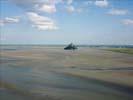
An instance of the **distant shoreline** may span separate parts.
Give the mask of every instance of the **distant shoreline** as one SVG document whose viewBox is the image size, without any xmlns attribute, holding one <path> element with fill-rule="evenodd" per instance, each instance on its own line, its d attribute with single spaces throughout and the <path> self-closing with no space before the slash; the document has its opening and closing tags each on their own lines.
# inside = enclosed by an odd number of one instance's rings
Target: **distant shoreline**
<svg viewBox="0 0 133 100">
<path fill-rule="evenodd" d="M 91 47 L 94 48 L 92 47 L 103 48 L 133 48 L 133 45 L 82 45 L 74 44 L 77 45 L 79 47 Z M 60 47 L 68 45 L 69 44 L 0 44 L 0 46 L 56 46 Z"/>
</svg>

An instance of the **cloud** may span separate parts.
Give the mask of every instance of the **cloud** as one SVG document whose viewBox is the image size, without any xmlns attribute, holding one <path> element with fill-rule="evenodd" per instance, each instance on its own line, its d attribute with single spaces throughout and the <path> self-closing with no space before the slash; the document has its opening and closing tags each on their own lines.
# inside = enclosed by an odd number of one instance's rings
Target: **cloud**
<svg viewBox="0 0 133 100">
<path fill-rule="evenodd" d="M 84 1 L 84 5 L 89 5 L 93 4 L 93 1 L 91 1 L 87 0 L 89 1 Z"/>
<path fill-rule="evenodd" d="M 70 5 L 73 3 L 73 0 L 67 0 L 67 4 Z"/>
<path fill-rule="evenodd" d="M 95 3 L 96 6 L 101 7 L 108 7 L 109 4 L 107 0 L 96 0 Z"/>
<path fill-rule="evenodd" d="M 31 26 L 35 27 L 40 30 L 55 30 L 59 28 L 55 25 L 55 24 L 53 20 L 47 17 L 39 15 L 36 13 L 32 12 L 28 12 L 27 14 L 29 19 L 33 25 Z"/>
<path fill-rule="evenodd" d="M 75 8 L 74 6 L 70 5 L 66 7 L 67 12 L 70 13 L 75 13 L 73 12 L 78 13 L 79 13 L 83 12 L 83 8 L 79 7 L 81 8 Z"/>
<path fill-rule="evenodd" d="M 133 25 L 133 19 L 126 19 L 122 20 L 122 23 L 125 25 Z"/>
<path fill-rule="evenodd" d="M 49 13 L 53 12 L 51 13 L 56 12 L 56 5 L 60 3 L 64 3 L 63 2 L 62 0 L 7 0 L 10 2 L 27 11 L 28 12 L 32 12 L 30 11 L 34 12 L 32 11 L 37 12 L 39 10 L 43 12 Z"/>
<path fill-rule="evenodd" d="M 25 10 L 33 10 L 34 5 L 36 4 L 40 4 L 43 3 L 39 0 L 7 0 L 10 2 L 21 8 Z"/>
<path fill-rule="evenodd" d="M 80 13 L 84 10 L 82 8 L 78 8 L 76 11 L 79 13 Z"/>
<path fill-rule="evenodd" d="M 113 15 L 126 15 L 128 12 L 128 10 L 120 9 L 111 9 L 108 13 L 108 14 Z"/>
<path fill-rule="evenodd" d="M 43 14 L 50 13 L 48 14 L 55 13 L 57 11 L 56 6 L 57 4 L 62 3 L 62 0 L 7 0 L 14 4 L 23 9 L 24 10 L 26 10 L 24 11 L 29 13 L 27 13 L 28 21 L 29 19 L 32 24 L 32 26 L 40 30 L 55 30 L 59 28 L 55 25 L 55 23 L 51 18 L 44 16 L 39 15 L 38 12 L 41 13 L 45 13 Z"/>
<path fill-rule="evenodd" d="M 18 23 L 19 21 L 19 17 L 7 17 L 3 19 L 0 19 L 0 26 L 5 26 L 3 25 L 9 24 Z"/>
<path fill-rule="evenodd" d="M 67 7 L 66 8 L 69 13 L 70 12 L 74 12 L 75 10 L 74 6 L 72 5 L 74 1 L 75 2 L 80 2 L 77 0 L 7 0 L 14 4 L 23 9 L 27 12 L 45 13 L 52 14 L 57 12 L 59 8 L 60 9 L 65 9 L 65 5 L 66 6 L 69 6 Z M 75 12 L 81 12 L 81 10 L 79 9 Z M 58 9 L 57 6 L 58 4 L 62 4 L 62 6 L 58 6 Z"/>
<path fill-rule="evenodd" d="M 75 11 L 75 8 L 72 6 L 67 6 L 66 8 L 67 12 L 71 13 Z"/>
<path fill-rule="evenodd" d="M 48 13 L 55 13 L 56 12 L 56 8 L 55 5 L 45 4 L 43 5 L 39 8 L 37 9 L 40 11 Z"/>
</svg>

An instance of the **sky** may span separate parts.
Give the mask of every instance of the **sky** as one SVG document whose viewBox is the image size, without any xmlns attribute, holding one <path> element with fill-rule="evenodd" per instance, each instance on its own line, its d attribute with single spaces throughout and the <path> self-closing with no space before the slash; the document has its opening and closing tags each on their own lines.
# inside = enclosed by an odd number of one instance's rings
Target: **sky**
<svg viewBox="0 0 133 100">
<path fill-rule="evenodd" d="M 74 44 L 95 45 L 133 45 L 133 0 L 0 0 L 0 44 L 67 44 L 73 42 Z"/>
</svg>

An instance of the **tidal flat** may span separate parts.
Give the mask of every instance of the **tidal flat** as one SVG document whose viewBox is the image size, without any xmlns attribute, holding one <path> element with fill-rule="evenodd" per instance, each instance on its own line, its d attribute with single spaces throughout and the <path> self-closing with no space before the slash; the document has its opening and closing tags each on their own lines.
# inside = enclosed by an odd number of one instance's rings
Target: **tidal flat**
<svg viewBox="0 0 133 100">
<path fill-rule="evenodd" d="M 4 45 L 6 46 L 1 46 L 0 51 L 0 99 L 3 100 L 107 100 L 105 99 L 112 100 L 133 100 L 133 55 L 128 53 L 121 53 L 110 50 L 96 48 L 84 47 L 79 47 L 78 50 L 63 50 L 64 46 L 34 46 L 10 45 Z"/>
</svg>

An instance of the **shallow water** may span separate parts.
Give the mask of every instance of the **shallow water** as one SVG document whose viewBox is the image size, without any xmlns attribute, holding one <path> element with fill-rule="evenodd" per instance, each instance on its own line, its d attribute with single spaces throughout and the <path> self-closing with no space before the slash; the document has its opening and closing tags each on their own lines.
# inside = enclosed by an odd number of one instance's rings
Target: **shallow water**
<svg viewBox="0 0 133 100">
<path fill-rule="evenodd" d="M 107 100 L 105 99 L 112 100 L 133 100 L 133 96 L 132 95 L 133 93 L 129 94 L 127 89 L 120 89 L 123 87 L 116 88 L 116 86 L 108 84 L 102 84 L 105 82 L 100 82 L 90 79 L 84 79 L 79 77 L 68 75 L 61 73 L 54 72 L 54 68 L 51 67 L 44 63 L 36 63 L 34 60 L 30 59 L 19 58 L 11 57 L 1 57 L 0 59 L 1 63 L 0 68 L 0 82 L 3 82 L 4 86 L 0 86 L 0 98 L 2 98 L 2 100 L 48 100 L 90 100 L 88 99 L 95 100 Z"/>
</svg>

